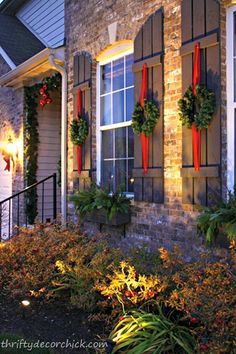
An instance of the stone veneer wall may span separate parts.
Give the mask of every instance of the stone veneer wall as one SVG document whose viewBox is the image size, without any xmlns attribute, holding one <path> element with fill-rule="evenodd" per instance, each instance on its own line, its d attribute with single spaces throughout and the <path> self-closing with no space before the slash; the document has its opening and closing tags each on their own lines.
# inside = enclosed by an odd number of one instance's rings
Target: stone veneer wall
<svg viewBox="0 0 236 354">
<path fill-rule="evenodd" d="M 182 128 L 178 116 L 177 103 L 182 94 L 180 45 L 181 47 L 181 0 L 91 0 L 87 1 L 65 0 L 66 44 L 67 42 L 66 58 L 68 74 L 68 107 L 69 123 L 73 117 L 73 98 L 72 94 L 73 80 L 73 56 L 77 53 L 83 51 L 89 52 L 93 59 L 92 88 L 92 127 L 93 137 L 92 146 L 93 168 L 96 169 L 96 65 L 95 58 L 98 53 L 109 45 L 108 26 L 117 21 L 117 40 L 134 39 L 139 29 L 151 14 L 163 6 L 164 14 L 164 48 L 165 52 L 164 61 L 164 186 L 165 190 L 164 194 L 165 200 L 163 205 L 143 203 L 135 203 L 133 210 L 132 221 L 126 231 L 126 237 L 132 244 L 146 241 L 154 243 L 158 246 L 172 247 L 175 242 L 186 250 L 198 249 L 201 242 L 196 236 L 195 220 L 198 212 L 192 205 L 182 205 L 182 181 L 180 175 L 180 169 L 182 165 Z M 225 61 L 225 10 L 222 5 L 221 13 L 222 59 L 222 157 L 223 167 L 222 174 L 224 186 L 226 181 L 226 126 Z M 68 159 L 68 187 L 70 193 L 73 189 L 73 149 L 69 140 Z"/>
<path fill-rule="evenodd" d="M 10 132 L 13 139 L 16 139 L 22 143 L 21 152 L 23 151 L 23 113 L 24 109 L 23 98 L 24 93 L 22 88 L 16 90 L 11 88 L 0 87 L 0 142 L 7 141 Z M 12 177 L 12 192 L 13 194 L 23 189 L 24 188 L 23 167 L 22 154 L 18 160 L 14 169 Z M 9 67 L 2 57 L 0 55 L 0 76 L 6 74 L 10 69 Z M 17 221 L 16 220 L 16 205 L 17 201 L 15 199 L 12 206 L 13 214 L 13 222 Z M 24 201 L 20 200 L 21 215 L 23 212 L 23 202 Z"/>
</svg>

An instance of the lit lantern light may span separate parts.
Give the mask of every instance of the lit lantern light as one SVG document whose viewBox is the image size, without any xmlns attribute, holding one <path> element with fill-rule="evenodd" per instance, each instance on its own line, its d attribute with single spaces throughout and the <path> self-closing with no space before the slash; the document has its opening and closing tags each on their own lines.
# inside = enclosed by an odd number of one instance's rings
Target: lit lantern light
<svg viewBox="0 0 236 354">
<path fill-rule="evenodd" d="M 7 144 L 4 145 L 2 149 L 2 152 L 3 158 L 6 163 L 5 171 L 10 171 L 11 167 L 11 161 L 12 163 L 14 168 L 16 160 L 18 159 L 18 147 L 16 143 L 14 143 L 11 136 L 9 136 Z"/>
<path fill-rule="evenodd" d="M 133 184 L 134 182 L 134 178 L 130 178 L 130 183 Z"/>
</svg>

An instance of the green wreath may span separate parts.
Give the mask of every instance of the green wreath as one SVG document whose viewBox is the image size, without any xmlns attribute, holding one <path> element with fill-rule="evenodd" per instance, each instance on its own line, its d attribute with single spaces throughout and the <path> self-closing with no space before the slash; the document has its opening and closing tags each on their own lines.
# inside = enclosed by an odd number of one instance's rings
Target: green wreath
<svg viewBox="0 0 236 354">
<path fill-rule="evenodd" d="M 160 112 L 159 109 L 156 104 L 151 101 L 145 99 L 144 102 L 144 107 L 141 106 L 139 102 L 136 103 L 133 114 L 132 115 L 132 124 L 133 132 L 138 135 L 139 135 L 143 132 L 147 137 L 150 136 L 160 116 Z"/>
<path fill-rule="evenodd" d="M 183 125 L 187 126 L 187 128 L 191 128 L 193 123 L 195 123 L 197 129 L 207 129 L 211 122 L 216 105 L 215 100 L 215 94 L 210 90 L 208 90 L 206 86 L 197 85 L 196 90 L 196 96 L 194 96 L 192 86 L 189 86 L 184 95 L 183 98 L 178 101 L 179 111 L 179 115 Z"/>
<path fill-rule="evenodd" d="M 83 145 L 88 135 L 89 131 L 87 122 L 85 118 L 83 117 L 78 116 L 78 120 L 73 120 L 70 126 L 70 138 L 73 145 Z"/>
</svg>

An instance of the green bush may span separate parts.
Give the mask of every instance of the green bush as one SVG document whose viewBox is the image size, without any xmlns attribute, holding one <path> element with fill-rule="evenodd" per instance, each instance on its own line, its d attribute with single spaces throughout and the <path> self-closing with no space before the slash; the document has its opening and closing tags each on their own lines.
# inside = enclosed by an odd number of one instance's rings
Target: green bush
<svg viewBox="0 0 236 354">
<path fill-rule="evenodd" d="M 217 236 L 219 232 L 223 232 L 227 237 L 230 241 L 235 240 L 236 236 L 236 188 L 233 193 L 230 192 L 228 196 L 228 200 L 217 205 L 213 207 L 205 209 L 205 211 L 199 216 L 197 221 L 197 225 L 199 232 L 205 236 L 207 244 L 211 244 L 215 241 Z"/>
</svg>

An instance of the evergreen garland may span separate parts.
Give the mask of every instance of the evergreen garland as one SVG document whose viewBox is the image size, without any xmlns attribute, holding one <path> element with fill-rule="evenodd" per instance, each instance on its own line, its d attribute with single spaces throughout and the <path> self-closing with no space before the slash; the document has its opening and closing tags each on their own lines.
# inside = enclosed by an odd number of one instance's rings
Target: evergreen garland
<svg viewBox="0 0 236 354">
<path fill-rule="evenodd" d="M 38 105 L 38 98 L 40 94 L 40 91 L 43 87 L 47 89 L 47 91 L 53 91 L 59 88 L 61 84 L 61 76 L 58 72 L 54 76 L 44 79 L 42 83 L 38 83 L 33 86 L 24 88 L 25 118 L 25 122 L 24 126 L 25 130 L 25 143 L 24 156 L 26 164 L 25 165 L 25 183 L 27 187 L 37 182 L 38 154 L 39 135 L 38 130 L 38 115 L 37 111 Z M 29 190 L 26 194 L 26 214 L 29 224 L 33 224 L 37 215 L 37 205 L 38 197 L 36 188 Z"/>
<path fill-rule="evenodd" d="M 88 124 L 85 118 L 79 115 L 78 116 L 78 120 L 73 120 L 70 126 L 70 138 L 74 146 L 75 145 L 83 145 L 87 137 L 89 132 L 88 128 Z"/>
<path fill-rule="evenodd" d="M 160 112 L 159 109 L 156 104 L 151 101 L 145 99 L 144 102 L 144 107 L 141 106 L 139 102 L 136 103 L 133 114 L 132 115 L 132 127 L 135 134 L 139 135 L 143 132 L 147 137 L 151 135 L 152 132 L 155 127 L 158 120 L 160 116 Z"/>
<path fill-rule="evenodd" d="M 187 128 L 191 128 L 193 123 L 195 123 L 197 129 L 207 129 L 211 122 L 215 108 L 216 103 L 215 102 L 215 95 L 212 91 L 208 90 L 206 86 L 201 85 L 197 85 L 196 90 L 196 98 L 194 95 L 192 86 L 189 86 L 184 95 L 182 99 L 180 99 L 178 103 L 179 109 L 179 115 L 183 125 L 187 126 Z"/>
</svg>

